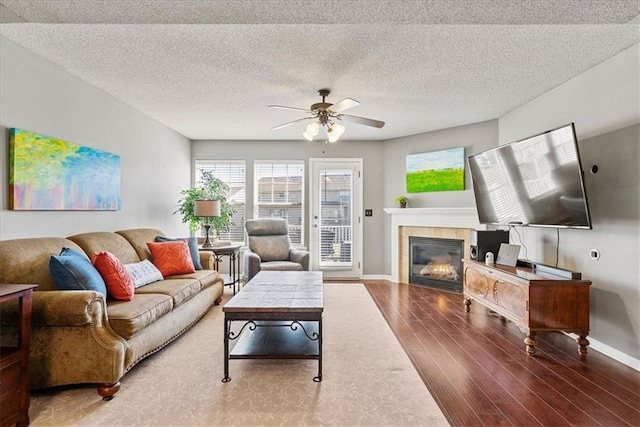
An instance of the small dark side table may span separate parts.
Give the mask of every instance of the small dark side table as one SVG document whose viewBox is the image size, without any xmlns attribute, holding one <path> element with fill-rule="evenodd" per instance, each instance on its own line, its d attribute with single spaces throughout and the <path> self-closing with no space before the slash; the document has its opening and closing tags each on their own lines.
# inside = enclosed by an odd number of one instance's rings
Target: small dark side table
<svg viewBox="0 0 640 427">
<path fill-rule="evenodd" d="M 18 341 L 16 347 L 0 347 L 0 425 L 16 425 L 20 427 L 28 426 L 29 422 L 28 412 L 30 400 L 28 386 L 29 386 L 28 375 L 29 347 L 33 288 L 38 285 L 10 284 L 0 284 L 0 304 L 18 299 Z"/>
<path fill-rule="evenodd" d="M 205 251 L 211 251 L 213 254 L 215 262 L 215 269 L 219 272 L 220 261 L 225 257 L 229 257 L 229 274 L 220 274 L 224 282 L 224 286 L 232 286 L 234 296 L 239 289 L 240 279 L 240 249 L 242 245 L 238 244 L 237 245 L 233 245 L 206 247 L 199 246 L 199 249 Z"/>
</svg>

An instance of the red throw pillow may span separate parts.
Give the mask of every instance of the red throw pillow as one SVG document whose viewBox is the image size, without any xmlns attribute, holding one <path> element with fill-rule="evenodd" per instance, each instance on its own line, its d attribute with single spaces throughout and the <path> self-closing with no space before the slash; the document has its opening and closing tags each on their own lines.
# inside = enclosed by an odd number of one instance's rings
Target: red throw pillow
<svg viewBox="0 0 640 427">
<path fill-rule="evenodd" d="M 180 274 L 194 273 L 195 270 L 187 242 L 185 241 L 170 241 L 166 242 L 148 242 L 147 244 L 152 256 L 152 262 L 160 271 L 164 277 Z"/>
<path fill-rule="evenodd" d="M 92 257 L 91 261 L 102 277 L 106 285 L 107 291 L 107 295 L 115 299 L 129 301 L 133 299 L 135 287 L 132 278 L 121 261 L 114 255 L 108 252 L 96 252 Z"/>
</svg>

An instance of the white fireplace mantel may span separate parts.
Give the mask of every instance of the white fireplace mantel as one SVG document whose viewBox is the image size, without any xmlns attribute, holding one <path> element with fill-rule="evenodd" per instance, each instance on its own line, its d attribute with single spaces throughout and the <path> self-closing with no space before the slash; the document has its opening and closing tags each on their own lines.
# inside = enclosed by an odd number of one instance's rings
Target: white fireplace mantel
<svg viewBox="0 0 640 427">
<path fill-rule="evenodd" d="M 485 230 L 486 226 L 479 223 L 477 212 L 475 207 L 457 207 L 455 208 L 384 208 L 385 213 L 389 214 L 391 218 L 390 240 L 391 244 L 391 280 L 395 282 L 399 282 L 399 228 L 403 226 L 412 226 L 435 227 L 458 228 L 476 229 Z"/>
</svg>

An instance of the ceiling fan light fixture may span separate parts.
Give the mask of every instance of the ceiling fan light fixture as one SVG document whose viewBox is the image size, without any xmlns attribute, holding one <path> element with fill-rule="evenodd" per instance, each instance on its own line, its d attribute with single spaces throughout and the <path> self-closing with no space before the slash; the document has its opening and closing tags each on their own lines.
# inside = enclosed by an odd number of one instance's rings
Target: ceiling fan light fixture
<svg viewBox="0 0 640 427">
<path fill-rule="evenodd" d="M 320 127 L 321 126 L 317 123 L 315 122 L 307 125 L 306 132 L 307 133 L 312 136 L 312 137 L 317 135 L 319 131 Z"/>
<path fill-rule="evenodd" d="M 329 143 L 333 143 L 337 141 L 338 140 L 340 136 L 336 133 L 338 132 L 334 132 L 332 128 L 328 128 L 327 131 L 327 139 Z"/>
<path fill-rule="evenodd" d="M 343 119 L 364 125 L 378 128 L 382 128 L 385 123 L 381 121 L 355 116 L 342 114 L 345 111 L 361 104 L 357 101 L 350 98 L 346 98 L 334 104 L 325 101 L 330 92 L 330 89 L 320 89 L 318 93 L 322 98 L 322 102 L 315 103 L 308 109 L 275 105 L 269 105 L 270 108 L 275 108 L 304 111 L 312 116 L 305 117 L 273 127 L 272 130 L 276 130 L 284 128 L 304 120 L 315 119 L 315 121 L 308 124 L 302 136 L 309 141 L 313 141 L 318 134 L 322 133 L 320 137 L 326 143 L 333 143 L 339 140 L 346 130 L 346 127 L 336 122 Z"/>
<path fill-rule="evenodd" d="M 330 127 L 327 130 L 327 136 L 328 142 L 333 143 L 337 141 L 342 135 L 345 131 L 345 127 L 337 123 L 332 123 Z"/>
<path fill-rule="evenodd" d="M 331 127 L 332 131 L 332 133 L 336 133 L 338 137 L 342 136 L 344 133 L 346 129 L 344 126 L 338 123 L 333 123 Z"/>
</svg>

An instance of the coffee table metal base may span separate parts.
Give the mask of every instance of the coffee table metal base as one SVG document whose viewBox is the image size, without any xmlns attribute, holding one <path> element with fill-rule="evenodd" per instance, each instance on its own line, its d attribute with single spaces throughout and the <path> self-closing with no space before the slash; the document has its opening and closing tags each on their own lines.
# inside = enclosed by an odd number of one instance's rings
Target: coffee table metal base
<svg viewBox="0 0 640 427">
<path fill-rule="evenodd" d="M 246 314 L 234 313 L 225 313 L 224 347 L 225 356 L 224 365 L 224 377 L 221 382 L 229 382 L 229 360 L 236 359 L 307 359 L 318 360 L 318 374 L 312 380 L 319 383 L 322 379 L 322 314 L 311 313 L 293 318 L 272 313 L 253 313 L 250 319 Z M 236 331 L 232 330 L 232 322 L 245 322 Z M 236 341 L 235 345 L 230 349 L 231 341 Z"/>
</svg>

